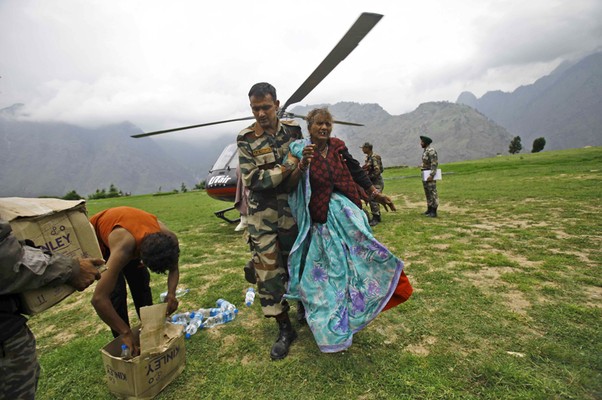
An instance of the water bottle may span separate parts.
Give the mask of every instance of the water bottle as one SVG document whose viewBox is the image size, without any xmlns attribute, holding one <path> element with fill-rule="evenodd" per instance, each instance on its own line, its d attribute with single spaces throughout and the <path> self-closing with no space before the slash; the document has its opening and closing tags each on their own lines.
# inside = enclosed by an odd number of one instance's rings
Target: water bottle
<svg viewBox="0 0 602 400">
<path fill-rule="evenodd" d="M 122 344 L 121 347 L 121 358 L 126 359 L 130 359 L 131 357 L 131 353 L 129 348 L 126 344 Z"/>
<path fill-rule="evenodd" d="M 175 294 L 177 299 L 184 295 L 188 293 L 189 293 L 190 289 L 186 289 L 188 288 L 184 289 L 177 289 Z M 165 301 L 165 297 L 166 297 L 168 293 L 167 291 L 160 294 L 160 301 L 163 302 Z"/>
<path fill-rule="evenodd" d="M 224 311 L 214 316 L 208 318 L 202 323 L 201 327 L 204 329 L 209 328 L 232 321 L 234 318 L 234 312 L 227 310 L 229 311 Z"/>
<path fill-rule="evenodd" d="M 255 297 L 255 292 L 254 288 L 250 287 L 247 290 L 245 297 L 245 303 L 247 307 L 249 307 L 253 304 Z"/>
<path fill-rule="evenodd" d="M 187 325 L 189 321 L 194 315 L 195 314 L 190 312 L 186 312 L 184 313 L 180 313 L 172 315 L 171 320 L 172 323 L 182 325 Z"/>
<path fill-rule="evenodd" d="M 192 313 L 194 314 L 185 329 L 185 335 L 186 339 L 190 339 L 191 336 L 195 334 L 202 325 L 202 322 L 203 318 L 201 314 L 196 314 Z"/>
<path fill-rule="evenodd" d="M 223 311 L 231 311 L 234 315 L 238 312 L 237 308 L 232 304 L 224 299 L 218 299 L 216 303 L 217 307 L 218 307 Z"/>
<path fill-rule="evenodd" d="M 195 313 L 199 314 L 205 319 L 211 316 L 212 316 L 216 315 L 222 311 L 220 308 L 199 308 Z"/>
</svg>

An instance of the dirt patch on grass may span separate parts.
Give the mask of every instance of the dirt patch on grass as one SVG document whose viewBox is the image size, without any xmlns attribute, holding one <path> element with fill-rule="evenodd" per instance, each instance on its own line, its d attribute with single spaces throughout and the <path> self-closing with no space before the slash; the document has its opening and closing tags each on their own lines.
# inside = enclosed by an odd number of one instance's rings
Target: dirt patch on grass
<svg viewBox="0 0 602 400">
<path fill-rule="evenodd" d="M 587 286 L 583 288 L 588 300 L 586 304 L 591 307 L 602 308 L 602 287 L 592 286 Z"/>
<path fill-rule="evenodd" d="M 427 336 L 422 339 L 420 343 L 416 344 L 411 344 L 406 347 L 406 350 L 411 353 L 420 356 L 428 356 L 430 353 L 430 348 L 437 342 L 437 338 L 433 336 Z"/>
<path fill-rule="evenodd" d="M 532 305 L 530 301 L 526 299 L 523 293 L 517 290 L 511 290 L 510 292 L 502 294 L 506 301 L 505 302 L 509 307 L 512 311 L 524 316 L 527 316 L 528 312 Z"/>
<path fill-rule="evenodd" d="M 485 267 L 478 271 L 472 272 L 464 272 L 465 277 L 467 277 L 475 286 L 489 289 L 501 286 L 505 286 L 507 284 L 499 278 L 503 274 L 512 273 L 516 272 L 516 269 L 511 267 Z"/>
<path fill-rule="evenodd" d="M 521 291 L 511 288 L 511 285 L 501 279 L 501 275 L 515 273 L 517 269 L 510 267 L 488 267 L 474 272 L 464 272 L 464 276 L 474 285 L 490 293 L 498 293 L 500 288 L 505 288 L 500 294 L 504 300 L 503 302 L 510 310 L 526 317 L 532 304 Z"/>
</svg>

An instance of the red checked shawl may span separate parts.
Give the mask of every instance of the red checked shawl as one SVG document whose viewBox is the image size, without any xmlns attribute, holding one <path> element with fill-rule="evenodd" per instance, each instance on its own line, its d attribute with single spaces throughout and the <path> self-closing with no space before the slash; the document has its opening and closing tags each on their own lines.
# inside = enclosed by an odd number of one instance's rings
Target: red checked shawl
<svg viewBox="0 0 602 400">
<path fill-rule="evenodd" d="M 323 158 L 320 153 L 316 148 L 315 153 L 310 165 L 310 182 L 312 190 L 309 206 L 310 215 L 313 222 L 326 223 L 330 197 L 335 190 L 344 195 L 361 208 L 360 194 L 358 192 L 357 186 L 346 164 L 341 155 L 341 151 L 348 152 L 344 142 L 337 138 L 330 138 L 328 147 L 327 158 Z"/>
</svg>

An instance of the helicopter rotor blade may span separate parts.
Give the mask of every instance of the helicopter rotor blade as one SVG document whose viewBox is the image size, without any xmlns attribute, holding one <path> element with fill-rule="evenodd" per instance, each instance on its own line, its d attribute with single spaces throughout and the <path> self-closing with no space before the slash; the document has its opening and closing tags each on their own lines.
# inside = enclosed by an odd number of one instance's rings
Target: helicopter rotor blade
<svg viewBox="0 0 602 400">
<path fill-rule="evenodd" d="M 305 120 L 306 120 L 307 117 L 303 115 L 295 114 L 290 112 L 286 112 L 283 116 L 285 118 L 299 118 Z M 357 126 L 365 126 L 362 124 L 356 123 L 343 121 L 333 120 L 333 123 L 344 125 Z"/>
<path fill-rule="evenodd" d="M 286 114 L 286 108 L 290 105 L 301 101 L 343 60 L 355 49 L 359 43 L 381 19 L 384 15 L 373 13 L 362 13 L 356 21 L 343 37 L 316 69 L 287 101 L 277 114 L 281 117 Z M 249 120 L 254 119 L 254 117 L 247 117 L 213 122 L 176 128 L 139 134 L 130 136 L 134 138 L 138 138 L 156 135 L 183 130 L 238 121 Z M 349 122 L 339 121 L 332 122 L 345 125 L 362 126 L 364 125 Z M 299 116 L 297 117 L 305 119 L 305 117 Z"/>
<path fill-rule="evenodd" d="M 289 105 L 302 101 L 330 72 L 355 49 L 359 43 L 381 19 L 384 15 L 373 13 L 362 13 L 353 25 L 339 42 L 316 69 L 287 101 L 280 111 L 284 113 Z"/>
<path fill-rule="evenodd" d="M 250 115 L 250 117 L 246 117 L 219 121 L 201 124 L 195 125 L 176 128 L 164 130 L 145 133 L 133 135 L 130 137 L 138 138 L 167 133 L 177 131 L 207 126 L 220 124 L 238 121 L 249 120 L 256 118 Z"/>
</svg>

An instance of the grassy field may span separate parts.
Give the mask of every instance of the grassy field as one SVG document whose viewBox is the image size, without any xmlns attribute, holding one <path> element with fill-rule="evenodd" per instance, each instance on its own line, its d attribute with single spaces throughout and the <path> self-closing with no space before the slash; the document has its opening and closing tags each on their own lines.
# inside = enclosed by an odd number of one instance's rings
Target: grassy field
<svg viewBox="0 0 602 400">
<path fill-rule="evenodd" d="M 278 333 L 274 321 L 263 318 L 257 301 L 250 309 L 242 305 L 246 287 L 241 268 L 250 257 L 242 235 L 212 214 L 229 204 L 210 199 L 203 191 L 163 196 L 140 196 L 87 202 L 90 214 L 115 205 L 131 205 L 154 213 L 180 236 L 181 248 L 181 286 L 192 290 L 181 299 L 180 311 L 212 306 L 220 296 L 240 306 L 238 317 L 231 323 L 195 334 L 187 343 L 185 371 L 156 398 L 166 399 L 464 399 L 602 399 L 602 217 L 602 147 L 591 148 L 516 155 L 442 165 L 444 176 L 438 187 L 440 199 L 439 219 L 426 219 L 424 195 L 417 168 L 385 170 L 385 192 L 393 197 L 399 211 L 383 215 L 383 222 L 375 228 L 375 236 L 403 260 L 416 292 L 408 302 L 383 314 L 354 337 L 354 345 L 345 353 L 320 354 L 308 327 L 298 327 L 299 336 L 285 361 L 271 362 L 268 352 Z M 99 320 L 90 304 L 90 291 L 73 295 L 54 308 L 31 319 L 30 326 L 37 337 L 42 373 L 37 399 L 112 399 L 107 389 L 99 349 L 112 339 L 109 329 Z M 166 277 L 154 275 L 151 280 L 155 300 L 166 287 Z M 131 318 L 136 321 L 132 305 Z"/>
</svg>

